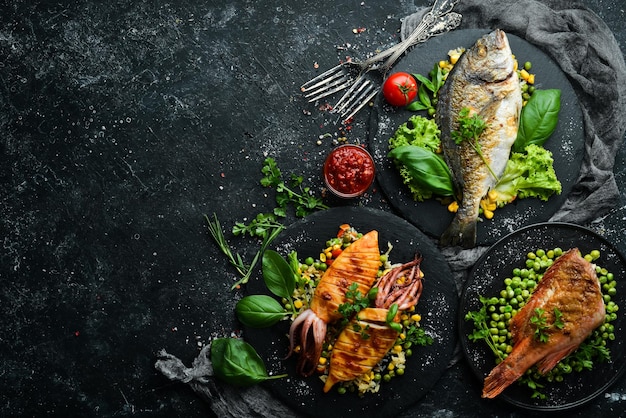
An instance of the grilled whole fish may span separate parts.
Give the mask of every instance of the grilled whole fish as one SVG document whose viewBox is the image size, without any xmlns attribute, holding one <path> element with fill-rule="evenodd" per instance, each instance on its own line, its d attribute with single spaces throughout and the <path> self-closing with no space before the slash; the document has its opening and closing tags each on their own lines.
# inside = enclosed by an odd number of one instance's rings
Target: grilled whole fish
<svg viewBox="0 0 626 418">
<path fill-rule="evenodd" d="M 582 342 L 599 326 L 604 322 L 606 313 L 600 285 L 593 265 L 584 259 L 577 248 L 573 248 L 562 255 L 547 269 L 526 305 L 511 319 L 510 328 L 513 341 L 513 349 L 506 359 L 496 366 L 485 379 L 482 397 L 493 398 L 524 374 L 529 368 L 536 364 L 540 373 L 545 374 L 555 367 L 558 362 L 577 349 Z M 542 310 L 546 326 L 542 331 L 548 338 L 544 343 L 535 337 L 536 326 L 531 323 L 531 318 L 537 314 L 536 309 Z M 555 326 L 555 308 L 561 313 L 561 326 Z"/>
<path fill-rule="evenodd" d="M 444 158 L 451 170 L 454 186 L 461 201 L 456 215 L 447 230 L 442 234 L 440 242 L 442 246 L 460 245 L 466 248 L 474 247 L 476 240 L 476 224 L 479 213 L 480 201 L 497 182 L 493 174 L 499 177 L 503 173 L 517 134 L 522 103 L 519 78 L 516 72 L 515 64 L 506 34 L 498 29 L 478 39 L 471 48 L 464 52 L 450 73 L 440 91 L 436 114 L 436 119 L 441 131 L 441 141 Z M 458 129 L 458 121 L 460 110 L 468 108 L 471 115 L 478 114 L 488 125 L 479 138 L 480 149 L 489 168 L 469 142 L 465 140 L 458 146 L 452 138 L 452 133 Z"/>
</svg>

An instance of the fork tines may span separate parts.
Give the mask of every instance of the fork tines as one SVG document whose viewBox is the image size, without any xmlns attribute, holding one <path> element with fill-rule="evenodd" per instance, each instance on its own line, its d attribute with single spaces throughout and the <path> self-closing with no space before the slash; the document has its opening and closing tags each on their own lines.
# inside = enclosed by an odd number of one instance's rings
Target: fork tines
<svg viewBox="0 0 626 418">
<path fill-rule="evenodd" d="M 361 77 L 355 81 L 351 88 L 347 90 L 343 96 L 339 100 L 332 110 L 333 113 L 339 113 L 341 117 L 345 120 L 349 119 L 374 98 L 380 89 L 373 82 L 368 79 Z"/>
<path fill-rule="evenodd" d="M 338 64 L 338 65 L 317 76 L 301 86 L 301 90 L 310 103 L 337 92 L 344 89 L 352 83 L 353 77 L 344 64 Z"/>
</svg>

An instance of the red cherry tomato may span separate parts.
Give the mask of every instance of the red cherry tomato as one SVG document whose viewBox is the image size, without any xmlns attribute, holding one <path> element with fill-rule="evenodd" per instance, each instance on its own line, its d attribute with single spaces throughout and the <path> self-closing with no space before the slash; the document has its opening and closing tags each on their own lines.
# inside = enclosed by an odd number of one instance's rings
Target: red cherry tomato
<svg viewBox="0 0 626 418">
<path fill-rule="evenodd" d="M 394 106 L 405 106 L 412 102 L 416 97 L 418 92 L 418 88 L 416 80 L 411 74 L 404 72 L 397 72 L 390 75 L 385 81 L 383 85 L 383 94 L 388 103 Z"/>
</svg>

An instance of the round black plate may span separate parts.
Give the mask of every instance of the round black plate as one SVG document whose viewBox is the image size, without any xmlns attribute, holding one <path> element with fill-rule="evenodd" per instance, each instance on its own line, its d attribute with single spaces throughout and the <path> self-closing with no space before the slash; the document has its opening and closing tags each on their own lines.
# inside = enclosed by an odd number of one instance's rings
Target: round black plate
<svg viewBox="0 0 626 418">
<path fill-rule="evenodd" d="M 626 307 L 626 293 L 622 281 L 626 276 L 626 261 L 619 251 L 604 238 L 592 231 L 576 225 L 563 223 L 543 223 L 525 227 L 505 237 L 490 248 L 477 262 L 471 271 L 462 295 L 459 311 L 459 328 L 461 345 L 469 363 L 479 379 L 481 387 L 484 379 L 495 365 L 494 355 L 484 343 L 470 341 L 467 336 L 473 331 L 473 323 L 464 319 L 466 312 L 480 309 L 479 296 L 495 296 L 503 289 L 503 280 L 510 275 L 514 266 L 523 267 L 526 254 L 539 248 L 548 249 L 559 247 L 565 251 L 576 246 L 584 255 L 595 248 L 601 251 L 601 257 L 597 260 L 597 264 L 613 272 L 618 283 L 618 293 L 612 299 L 622 308 Z M 510 403 L 527 409 L 544 411 L 569 409 L 589 401 L 603 392 L 620 377 L 626 367 L 626 320 L 621 310 L 614 322 L 616 339 L 608 344 L 611 354 L 611 363 L 597 363 L 592 370 L 566 375 L 562 383 L 547 383 L 543 391 L 548 396 L 546 400 L 531 399 L 531 392 L 527 388 L 515 383 L 510 386 L 498 397 Z"/>
<path fill-rule="evenodd" d="M 545 53 L 521 38 L 508 34 L 511 47 L 521 65 L 526 61 L 532 61 L 532 73 L 536 74 L 536 87 L 542 89 L 561 89 L 561 107 L 558 127 L 543 146 L 553 153 L 555 171 L 562 184 L 562 195 L 552 196 L 546 203 L 534 198 L 522 199 L 497 210 L 493 219 L 480 223 L 477 232 L 477 245 L 490 245 L 507 234 L 522 226 L 547 221 L 562 205 L 578 178 L 584 151 L 584 139 L 582 113 L 576 96 L 564 73 Z M 388 157 L 388 141 L 399 126 L 407 121 L 413 112 L 388 106 L 379 94 L 372 112 L 370 132 L 370 150 L 376 162 L 377 179 L 390 204 L 405 218 L 427 234 L 438 238 L 451 222 L 453 215 L 434 198 L 420 203 L 413 200 L 392 162 Z M 426 76 L 436 62 L 447 58 L 447 51 L 462 46 L 467 48 L 488 31 L 472 29 L 451 32 L 434 38 L 414 49 L 395 66 L 393 71 L 404 71 L 422 74 Z"/>
<path fill-rule="evenodd" d="M 286 404 L 304 415 L 319 417 L 335 416 L 354 417 L 375 413 L 377 417 L 394 416 L 419 399 L 431 389 L 446 369 L 453 354 L 457 339 L 456 324 L 458 297 L 452 273 L 446 261 L 429 238 L 423 234 L 412 225 L 398 217 L 382 211 L 359 207 L 338 207 L 313 214 L 287 228 L 271 246 L 285 257 L 291 250 L 296 250 L 301 259 L 311 256 L 316 257 L 324 247 L 327 240 L 335 236 L 341 224 L 348 223 L 364 233 L 374 229 L 379 230 L 379 248 L 386 252 L 388 242 L 394 245 L 389 257 L 392 262 L 402 262 L 412 259 L 417 250 L 425 257 L 421 266 L 425 276 L 424 289 L 416 310 L 422 317 L 421 325 L 434 340 L 432 346 L 415 348 L 412 356 L 408 359 L 406 373 L 382 385 L 379 393 L 360 397 L 351 393 L 340 395 L 333 390 L 325 395 L 322 391 L 323 383 L 317 376 L 302 378 L 295 374 L 295 356 L 287 360 L 283 360 L 288 350 L 288 340 L 287 335 L 289 323 L 285 321 L 266 329 L 245 329 L 244 337 L 258 352 L 271 374 L 288 373 L 289 377 L 266 382 L 267 387 Z M 248 283 L 248 294 L 268 294 L 262 278 L 258 277 Z"/>
</svg>

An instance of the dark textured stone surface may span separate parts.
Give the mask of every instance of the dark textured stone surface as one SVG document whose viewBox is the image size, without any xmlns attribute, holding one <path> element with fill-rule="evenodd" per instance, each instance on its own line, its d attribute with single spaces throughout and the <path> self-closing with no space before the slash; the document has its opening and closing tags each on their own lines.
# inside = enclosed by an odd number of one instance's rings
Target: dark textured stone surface
<svg viewBox="0 0 626 418">
<path fill-rule="evenodd" d="M 263 158 L 274 157 L 284 172 L 301 174 L 316 191 L 321 190 L 320 166 L 333 141 L 316 142 L 321 134 L 346 135 L 351 143 L 367 141 L 366 112 L 346 131 L 329 115 L 304 102 L 297 88 L 315 72 L 314 63 L 325 69 L 347 55 L 357 55 L 397 42 L 400 19 L 429 1 L 322 1 L 297 4 L 283 0 L 255 1 L 93 1 L 14 1 L 0 6 L 0 238 L 2 242 L 0 273 L 0 416 L 208 416 L 212 409 L 184 385 L 171 383 L 154 369 L 155 353 L 162 347 L 189 363 L 211 338 L 238 332 L 232 309 L 240 293 L 229 290 L 235 274 L 206 233 L 204 215 L 216 212 L 225 227 L 273 207 L 273 195 L 258 185 Z M 459 362 L 407 416 L 524 416 L 525 412 L 500 403 L 479 400 L 480 389 L 464 362 Z M 584 3 L 604 19 L 624 50 L 626 9 L 620 0 L 592 0 Z M 576 413 L 580 416 L 623 414 L 626 392 L 625 377 L 599 398 Z M 623 246 L 626 201 L 622 195 L 620 208 L 590 226 Z M 354 203 L 391 210 L 376 190 Z M 617 156 L 616 174 L 622 193 L 626 182 L 624 147 Z M 228 236 L 235 247 L 248 257 L 255 249 L 255 242 Z M 346 204 L 328 199 L 330 205 Z"/>
</svg>

